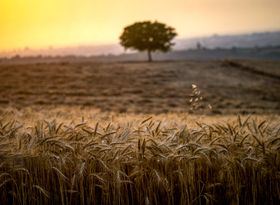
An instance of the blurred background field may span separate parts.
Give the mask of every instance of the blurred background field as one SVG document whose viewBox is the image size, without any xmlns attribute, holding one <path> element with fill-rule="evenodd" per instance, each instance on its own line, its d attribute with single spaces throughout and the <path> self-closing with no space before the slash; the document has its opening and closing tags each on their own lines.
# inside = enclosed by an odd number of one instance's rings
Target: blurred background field
<svg viewBox="0 0 280 205">
<path fill-rule="evenodd" d="M 42 106 L 77 106 L 96 109 L 107 112 L 160 114 L 165 113 L 216 114 L 280 114 L 280 63 L 271 61 L 237 60 L 202 61 L 172 61 L 156 62 L 152 64 L 142 62 L 103 63 L 79 59 L 79 61 L 52 62 L 30 63 L 24 63 L 4 64 L 0 65 L 0 101 L 1 107 L 13 107 L 19 109 L 33 105 Z"/>
</svg>

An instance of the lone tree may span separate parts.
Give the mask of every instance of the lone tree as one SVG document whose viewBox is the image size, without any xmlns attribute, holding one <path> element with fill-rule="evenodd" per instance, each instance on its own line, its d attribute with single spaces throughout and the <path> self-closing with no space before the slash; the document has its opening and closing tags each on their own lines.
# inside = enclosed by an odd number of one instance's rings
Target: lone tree
<svg viewBox="0 0 280 205">
<path fill-rule="evenodd" d="M 177 34 L 174 28 L 170 27 L 165 24 L 157 22 L 158 21 L 153 22 L 149 21 L 145 21 L 141 22 L 137 22 L 124 28 L 123 34 L 119 37 L 120 39 L 120 44 L 125 47 L 125 49 L 129 48 L 134 49 L 141 51 L 147 50 L 148 56 L 148 61 L 151 62 L 152 60 L 151 52 L 157 51 L 168 52 L 174 44 L 171 41 Z"/>
</svg>

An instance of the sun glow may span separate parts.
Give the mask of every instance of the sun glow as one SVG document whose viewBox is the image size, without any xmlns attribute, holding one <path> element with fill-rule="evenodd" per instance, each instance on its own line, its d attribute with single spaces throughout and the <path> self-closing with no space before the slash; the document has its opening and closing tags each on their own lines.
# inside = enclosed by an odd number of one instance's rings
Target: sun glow
<svg viewBox="0 0 280 205">
<path fill-rule="evenodd" d="M 0 40 L 0 51 L 3 50 L 28 47 L 36 48 L 52 46 L 58 47 L 61 46 L 118 42 L 118 38 L 124 26 L 140 20 L 154 20 L 156 19 L 176 28 L 180 37 L 186 37 L 200 35 L 210 35 L 214 33 L 229 33 L 246 32 L 266 30 L 275 30 L 280 29 L 280 23 L 276 21 L 276 17 L 280 12 L 280 2 L 277 0 L 250 0 L 246 1 L 238 0 L 199 0 L 195 1 L 185 0 L 140 0 L 60 0 L 0 0 L 0 29 L 1 33 Z"/>
</svg>

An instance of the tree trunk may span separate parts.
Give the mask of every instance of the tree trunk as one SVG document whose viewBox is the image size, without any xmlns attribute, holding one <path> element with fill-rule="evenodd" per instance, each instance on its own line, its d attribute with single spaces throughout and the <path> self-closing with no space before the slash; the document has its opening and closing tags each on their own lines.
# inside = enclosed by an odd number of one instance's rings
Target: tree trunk
<svg viewBox="0 0 280 205">
<path fill-rule="evenodd" d="M 151 52 L 152 51 L 148 50 L 148 62 L 152 62 L 152 57 Z"/>
</svg>

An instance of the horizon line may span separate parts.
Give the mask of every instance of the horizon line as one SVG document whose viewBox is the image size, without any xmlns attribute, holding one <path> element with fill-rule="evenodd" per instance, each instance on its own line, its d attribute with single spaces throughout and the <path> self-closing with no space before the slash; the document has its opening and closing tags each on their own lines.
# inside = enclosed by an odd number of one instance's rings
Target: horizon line
<svg viewBox="0 0 280 205">
<path fill-rule="evenodd" d="M 7 53 L 6 54 L 14 52 L 23 52 L 27 50 L 38 51 L 54 50 L 65 49 L 83 47 L 91 47 L 96 46 L 94 47 L 103 46 L 109 46 L 118 45 L 119 43 L 111 41 L 107 41 L 108 42 L 83 43 L 62 45 L 60 45 L 56 46 L 51 44 L 47 46 L 36 46 L 34 47 L 26 45 L 26 46 L 14 48 L 6 49 L 0 49 L 0 53 L 3 54 Z M 214 33 L 207 35 L 199 35 L 187 37 L 177 37 L 174 39 L 179 40 L 183 40 L 201 38 L 206 38 L 216 36 L 232 36 L 245 35 L 249 35 L 267 33 L 275 33 L 280 32 L 280 29 L 273 29 L 271 30 L 259 30 L 248 32 L 242 32 L 222 33 Z"/>
</svg>

